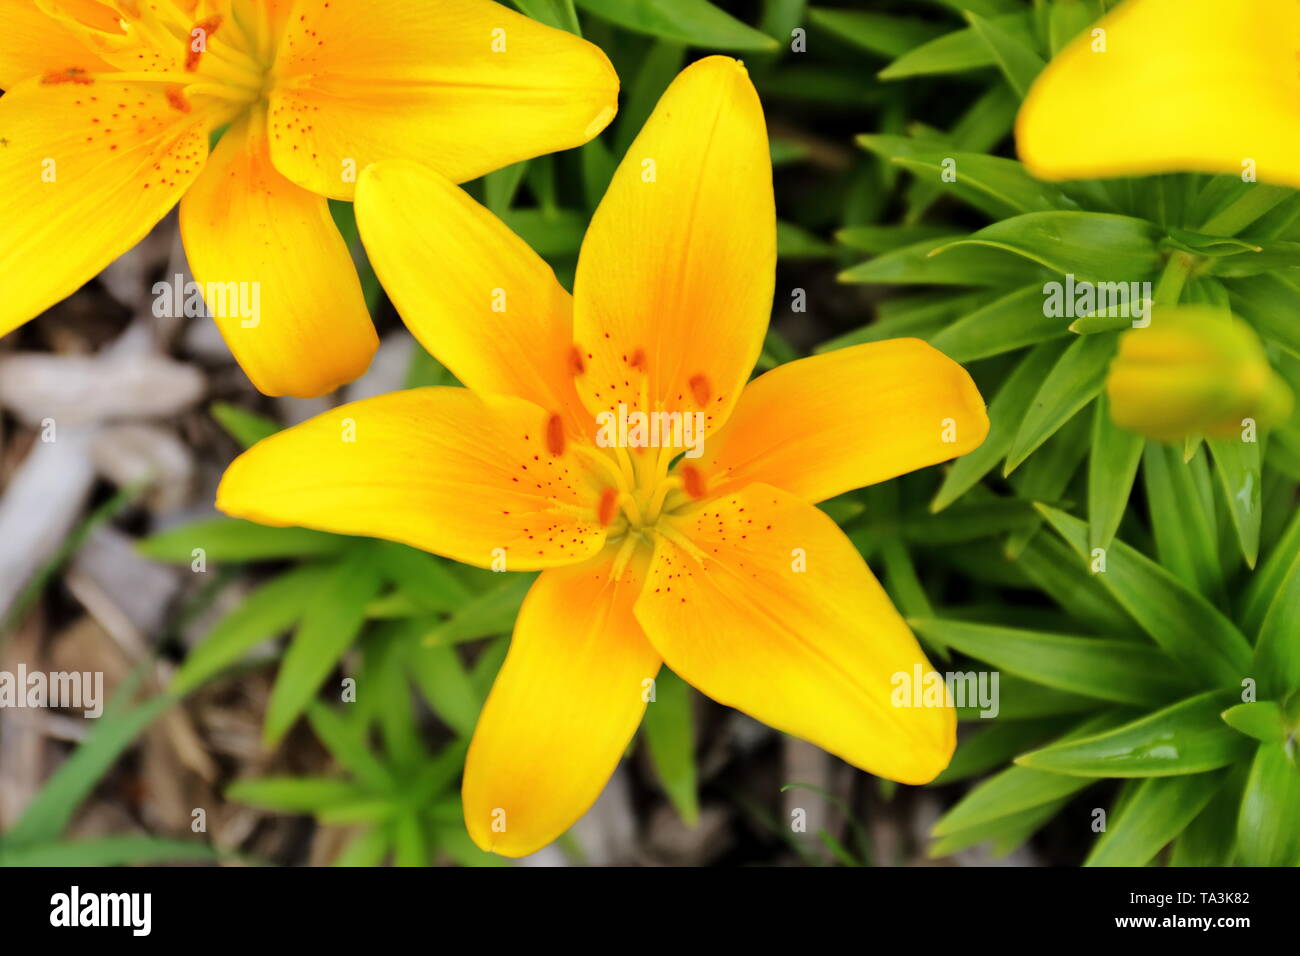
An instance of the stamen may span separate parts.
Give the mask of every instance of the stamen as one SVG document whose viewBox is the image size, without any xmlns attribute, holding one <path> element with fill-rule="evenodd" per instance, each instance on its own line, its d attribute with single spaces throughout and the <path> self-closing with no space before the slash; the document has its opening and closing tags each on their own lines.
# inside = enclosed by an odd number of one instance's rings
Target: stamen
<svg viewBox="0 0 1300 956">
<path fill-rule="evenodd" d="M 563 454 L 565 449 L 564 423 L 558 414 L 552 414 L 547 424 L 547 432 L 546 436 L 548 449 L 553 456 L 559 456 Z"/>
<path fill-rule="evenodd" d="M 691 377 L 688 383 L 697 405 L 702 406 L 706 405 L 711 395 L 711 389 L 707 377 L 701 373 Z"/>
<path fill-rule="evenodd" d="M 217 31 L 223 21 L 223 17 L 219 15 L 214 15 L 196 23 L 190 31 L 190 42 L 185 61 L 185 71 L 192 72 L 197 69 L 200 58 L 206 50 L 206 45 L 208 41 Z M 202 49 L 198 50 L 194 49 L 195 32 L 202 33 Z"/>
<path fill-rule="evenodd" d="M 608 526 L 617 514 L 619 491 L 612 487 L 608 487 L 603 490 L 597 510 L 597 516 L 599 523 L 603 526 Z"/>
<path fill-rule="evenodd" d="M 706 490 L 704 476 L 693 466 L 687 465 L 680 468 L 680 476 L 682 480 L 682 487 L 691 498 L 698 500 L 704 497 Z"/>
</svg>

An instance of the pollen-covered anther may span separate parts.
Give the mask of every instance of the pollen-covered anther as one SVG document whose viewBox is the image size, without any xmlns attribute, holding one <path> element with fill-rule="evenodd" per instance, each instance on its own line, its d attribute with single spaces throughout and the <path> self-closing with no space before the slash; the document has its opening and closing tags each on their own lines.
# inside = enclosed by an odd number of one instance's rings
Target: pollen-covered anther
<svg viewBox="0 0 1300 956">
<path fill-rule="evenodd" d="M 564 422 L 558 414 L 552 414 L 547 422 L 546 437 L 547 448 L 551 455 L 556 456 L 563 455 L 565 448 Z"/>
<path fill-rule="evenodd" d="M 706 404 L 711 396 L 711 389 L 710 384 L 707 378 L 704 374 L 700 373 L 690 377 L 688 384 L 696 404 L 702 406 Z"/>
<path fill-rule="evenodd" d="M 172 108 L 184 113 L 190 113 L 193 107 L 185 96 L 182 88 L 178 86 L 168 87 L 165 94 L 169 104 Z"/>
<path fill-rule="evenodd" d="M 706 485 L 704 477 L 697 468 L 687 465 L 680 469 L 683 490 L 693 499 L 698 500 L 704 497 L 706 490 Z"/>
<path fill-rule="evenodd" d="M 212 35 L 216 33 L 223 20 L 222 16 L 214 15 L 196 23 L 190 31 L 187 52 L 184 66 L 186 71 L 193 72 L 197 70 L 200 59 L 206 48 L 206 44 Z"/>
<path fill-rule="evenodd" d="M 628 360 L 628 364 L 632 367 L 641 371 L 645 371 L 646 365 L 646 357 L 643 349 L 637 348 Z"/>
<path fill-rule="evenodd" d="M 603 490 L 597 509 L 597 520 L 601 526 L 609 525 L 618 512 L 618 490 L 612 487 L 608 487 Z"/>
<path fill-rule="evenodd" d="M 570 349 L 569 358 L 570 373 L 576 377 L 584 374 L 586 369 L 585 362 L 583 354 L 577 345 L 573 345 Z"/>
<path fill-rule="evenodd" d="M 42 77 L 41 82 L 46 85 L 69 83 L 81 85 L 91 85 L 94 81 L 83 68 L 71 67 L 64 70 L 49 72 Z"/>
</svg>

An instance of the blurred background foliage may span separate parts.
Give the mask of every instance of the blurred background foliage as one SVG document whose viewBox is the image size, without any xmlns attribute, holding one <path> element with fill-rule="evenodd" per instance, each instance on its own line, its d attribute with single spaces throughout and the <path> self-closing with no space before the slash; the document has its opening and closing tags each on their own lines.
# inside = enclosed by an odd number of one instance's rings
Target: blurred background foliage
<svg viewBox="0 0 1300 956">
<path fill-rule="evenodd" d="M 621 806 L 635 835 L 594 842 L 575 828 L 549 862 L 892 864 L 917 861 L 1201 865 L 1300 864 L 1300 780 L 1294 742 L 1300 722 L 1300 415 L 1246 441 L 1194 435 L 1174 444 L 1151 441 L 1114 425 L 1103 386 L 1128 318 L 1101 313 L 1068 320 L 1043 314 L 1046 281 L 1151 281 L 1158 307 L 1192 302 L 1241 317 L 1259 336 L 1272 369 L 1300 393 L 1300 197 L 1292 190 L 1197 174 L 1044 184 L 1016 162 L 1011 132 L 1021 98 L 1050 57 L 1113 5 L 1091 0 L 761 0 L 515 0 L 523 13 L 598 43 L 622 77 L 621 110 L 608 131 L 580 149 L 503 168 L 465 187 L 537 250 L 570 288 L 584 227 L 620 159 L 670 80 L 694 57 L 720 50 L 744 59 L 767 110 L 776 182 L 780 255 L 772 323 L 758 371 L 816 352 L 898 336 L 920 336 L 970 368 L 991 408 L 988 441 L 963 460 L 826 502 L 943 670 L 1000 672 L 998 717 L 963 707 L 959 748 L 951 767 L 927 789 L 877 782 L 705 701 L 666 671 L 633 751 Z M 502 865 L 471 845 L 460 818 L 458 779 L 466 745 L 532 576 L 483 572 L 394 544 L 202 515 L 157 519 L 140 509 L 144 486 L 106 490 L 13 606 L 8 623 L 69 614 L 59 576 L 86 537 L 107 523 L 138 537 L 137 553 L 189 576 L 148 653 L 118 685 L 114 705 L 7 827 L 0 850 L 3 863 L 269 859 L 282 862 Z M 84 805 L 131 774 L 131 747 L 171 706 L 191 707 L 259 679 L 254 747 L 281 758 L 219 759 L 211 772 L 212 799 L 258 811 L 243 828 L 206 837 L 192 826 L 85 838 L 68 829 Z M 221 460 L 301 416 L 225 377 L 211 377 L 204 435 Z M 360 261 L 369 304 L 386 341 L 403 333 L 360 248 L 350 205 L 331 204 Z M 450 374 L 416 346 L 405 351 L 395 386 L 451 383 Z M 285 816 L 313 819 L 316 829 L 262 845 L 252 835 Z M 791 808 L 820 807 L 807 834 L 791 830 Z"/>
</svg>

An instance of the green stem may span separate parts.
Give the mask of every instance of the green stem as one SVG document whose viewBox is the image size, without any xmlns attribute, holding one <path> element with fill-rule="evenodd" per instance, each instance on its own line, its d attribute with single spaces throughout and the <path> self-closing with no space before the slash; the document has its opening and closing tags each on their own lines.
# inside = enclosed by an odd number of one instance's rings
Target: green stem
<svg viewBox="0 0 1300 956">
<path fill-rule="evenodd" d="M 1153 304 L 1159 306 L 1177 305 L 1183 289 L 1194 267 L 1198 261 L 1198 257 L 1176 250 L 1171 253 L 1155 289 Z"/>
</svg>

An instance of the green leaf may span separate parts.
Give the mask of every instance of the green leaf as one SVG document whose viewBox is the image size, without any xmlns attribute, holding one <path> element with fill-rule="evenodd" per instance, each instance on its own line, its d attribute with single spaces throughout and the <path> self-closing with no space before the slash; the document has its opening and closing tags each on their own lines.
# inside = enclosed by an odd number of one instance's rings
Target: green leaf
<svg viewBox="0 0 1300 956">
<path fill-rule="evenodd" d="M 366 603 L 380 590 L 381 579 L 370 551 L 358 549 L 333 567 L 315 602 L 309 605 L 284 657 L 267 705 L 263 737 L 268 744 L 277 743 L 297 719 L 328 675 L 358 636 L 364 623 Z"/>
<path fill-rule="evenodd" d="M 1003 382 L 988 407 L 989 433 L 982 445 L 954 462 L 930 505 L 930 510 L 936 513 L 947 507 L 972 487 L 1002 459 L 1010 449 L 1026 407 L 1050 370 L 1057 362 L 1066 347 L 1065 342 L 1045 342 L 1035 347 Z"/>
<path fill-rule="evenodd" d="M 1240 806 L 1237 830 L 1238 861 L 1247 866 L 1293 867 L 1300 865 L 1300 770 L 1288 756 L 1281 744 L 1261 744 L 1256 751 Z"/>
<path fill-rule="evenodd" d="M 816 8 L 809 8 L 807 12 L 808 22 L 827 31 L 844 40 L 870 52 L 892 58 L 896 57 L 934 38 L 943 28 L 928 21 L 860 11 Z"/>
<path fill-rule="evenodd" d="M 800 227 L 785 221 L 777 221 L 777 249 L 779 258 L 787 260 L 807 260 L 831 258 L 837 254 L 836 247 Z"/>
<path fill-rule="evenodd" d="M 966 19 L 984 44 L 1016 93 L 1023 99 L 1037 76 L 1046 65 L 1042 58 L 1024 37 L 1007 28 L 997 20 L 991 20 L 967 11 Z"/>
<path fill-rule="evenodd" d="M 14 847 L 54 842 L 61 834 L 79 805 L 140 732 L 177 701 L 169 695 L 163 695 L 121 712 L 107 712 L 97 720 L 80 746 L 64 761 L 27 806 L 18 821 L 4 836 L 5 845 Z"/>
<path fill-rule="evenodd" d="M 924 141 L 893 136 L 861 135 L 857 137 L 858 144 L 917 174 L 930 179 L 977 208 L 986 209 L 990 201 L 996 204 L 999 218 L 1034 212 L 1077 209 L 1077 205 L 1058 188 L 1035 179 L 1016 161 L 978 153 L 932 148 Z M 948 181 L 942 175 L 950 170 L 955 177 Z"/>
<path fill-rule="evenodd" d="M 470 598 L 470 592 L 450 571 L 442 559 L 408 546 L 389 542 L 378 543 L 373 552 L 377 567 L 386 579 L 399 587 L 424 612 L 451 612 Z"/>
<path fill-rule="evenodd" d="M 6 850 L 0 841 L 0 867 L 89 867 L 212 861 L 218 858 L 217 850 L 206 844 L 190 841 L 166 839 L 148 836 L 112 836 L 70 842 L 37 845 Z"/>
<path fill-rule="evenodd" d="M 1030 212 L 998 222 L 979 230 L 965 238 L 937 246 L 930 254 L 942 258 L 955 250 L 971 246 L 996 248 L 1034 262 L 1060 275 L 1072 274 L 1079 280 L 1114 283 L 1150 279 L 1160 266 L 1159 229 L 1145 220 L 1120 215 L 1075 211 Z"/>
<path fill-rule="evenodd" d="M 387 827 L 373 827 L 364 830 L 353 839 L 334 860 L 332 865 L 338 867 L 376 867 L 381 865 L 388 855 L 391 843 Z"/>
<path fill-rule="evenodd" d="M 1043 296 L 1040 284 L 1036 283 L 1025 288 L 1008 294 L 965 316 L 928 338 L 929 343 L 959 363 L 966 363 L 1068 335 L 1068 331 L 1058 318 L 1044 316 L 1042 306 Z"/>
<path fill-rule="evenodd" d="M 578 5 L 586 11 L 626 29 L 702 48 L 732 50 L 770 52 L 779 48 L 779 44 L 770 37 L 748 26 L 705 0 L 577 0 Z"/>
<path fill-rule="evenodd" d="M 472 734 L 480 712 L 482 700 L 455 648 L 451 646 L 429 646 L 419 639 L 406 641 L 406 658 L 410 676 L 434 713 L 460 736 L 467 737 Z"/>
<path fill-rule="evenodd" d="M 488 173 L 483 177 L 484 189 L 484 205 L 499 218 L 508 215 L 519 188 L 529 168 L 529 160 L 524 160 Z"/>
<path fill-rule="evenodd" d="M 511 0 L 518 9 L 531 18 L 554 28 L 565 30 L 579 36 L 582 35 L 572 0 Z"/>
<path fill-rule="evenodd" d="M 1277 703 L 1272 701 L 1259 701 L 1239 704 L 1225 710 L 1221 716 L 1225 723 L 1242 734 L 1264 743 L 1282 743 L 1286 735 L 1281 709 Z"/>
<path fill-rule="evenodd" d="M 880 341 L 889 338 L 929 335 L 966 312 L 983 306 L 994 293 L 987 290 L 959 293 L 944 290 L 939 292 L 897 297 L 882 302 L 877 309 L 878 321 L 818 345 L 813 351 L 820 353 L 867 342 Z"/>
<path fill-rule="evenodd" d="M 1021 756 L 1015 762 L 1020 765 L 1056 773 L 1090 777 L 1159 777 L 1201 773 L 1235 763 L 1248 753 L 1252 742 L 1225 725 L 1220 718 L 1221 712 L 1234 697 L 1233 692 L 1211 691 L 1184 700 L 1114 729 L 1092 736 L 1050 746 Z"/>
<path fill-rule="evenodd" d="M 1065 495 L 1088 450 L 1091 416 L 1084 411 L 1070 418 L 1009 480 L 1018 498 L 1025 502 L 1058 502 Z M 1036 520 L 1013 532 L 1006 539 L 1004 551 L 1009 559 L 1015 560 L 1041 528 L 1041 520 Z"/>
<path fill-rule="evenodd" d="M 1247 279 L 1226 282 L 1234 313 L 1248 321 L 1261 336 L 1280 345 L 1296 356 L 1300 356 L 1300 324 L 1294 320 L 1300 309 L 1300 286 L 1279 274 L 1267 274 Z"/>
<path fill-rule="evenodd" d="M 1136 624 L 1099 581 L 1098 576 L 1089 572 L 1065 542 L 1055 535 L 1037 535 L 1028 544 L 1017 560 L 1032 583 L 1054 600 L 1077 621 L 1090 625 L 1096 633 L 1109 636 L 1144 637 Z"/>
<path fill-rule="evenodd" d="M 1186 677 L 1170 669 L 1168 660 L 1160 650 L 1132 641 L 1064 635 L 947 620 L 912 620 L 908 621 L 917 632 L 1003 670 L 1057 689 L 1122 704 L 1147 705 L 1165 702 L 1189 690 Z"/>
<path fill-rule="evenodd" d="M 226 402 L 215 402 L 208 408 L 211 415 L 242 447 L 248 448 L 265 438 L 279 431 L 281 426 L 271 419 Z"/>
<path fill-rule="evenodd" d="M 878 73 L 881 80 L 892 80 L 924 75 L 957 73 L 998 64 L 994 52 L 975 28 L 967 28 L 948 33 L 912 49 L 903 54 Z M 1030 19 L 1028 13 L 1013 13 L 992 18 L 989 22 L 999 29 L 1025 43 L 1031 42 Z"/>
<path fill-rule="evenodd" d="M 955 804 L 933 827 L 933 834 L 940 837 L 983 826 L 996 820 L 1014 816 L 1073 795 L 1092 784 L 1091 780 L 1017 766 L 1013 766 L 980 783 Z M 1060 739 L 1059 743 L 1091 736 L 1112 727 L 1122 719 L 1122 711 L 1113 711 L 1089 718 Z"/>
<path fill-rule="evenodd" d="M 370 794 L 350 781 L 324 778 L 302 777 L 266 777 L 254 779 L 238 780 L 226 787 L 225 795 L 228 800 L 276 812 L 295 814 L 313 814 L 325 808 L 370 798 Z"/>
<path fill-rule="evenodd" d="M 504 573 L 500 584 L 479 594 L 463 605 L 447 619 L 430 625 L 425 631 L 422 639 L 425 646 L 445 646 L 512 631 L 519 608 L 536 575 L 520 573 Z"/>
<path fill-rule="evenodd" d="M 1261 626 L 1271 604 L 1282 587 L 1282 583 L 1293 571 L 1293 565 L 1300 556 L 1300 510 L 1295 510 L 1282 535 L 1264 562 L 1253 575 L 1247 585 L 1241 607 L 1240 622 L 1246 633 L 1256 634 Z"/>
<path fill-rule="evenodd" d="M 1057 717 L 1034 721 L 993 721 L 991 726 L 964 736 L 947 768 L 927 786 L 941 786 L 978 776 L 1000 767 L 1016 755 L 1041 744 L 1064 729 L 1074 719 L 1069 717 Z"/>
<path fill-rule="evenodd" d="M 1223 594 L 1222 566 L 1218 557 L 1215 519 L 1204 458 L 1199 456 L 1185 463 L 1178 449 L 1154 442 L 1148 442 L 1143 457 L 1143 474 L 1160 563 L 1187 585 L 1205 595 L 1219 600 Z"/>
<path fill-rule="evenodd" d="M 1062 691 L 1031 682 L 1012 674 L 1005 674 L 999 682 L 1000 702 L 999 719 L 1006 721 L 1033 720 L 1049 717 L 1092 712 L 1098 707 L 1097 699 Z M 981 714 L 982 707 L 958 706 L 957 711 L 959 721 L 988 721 Z"/>
<path fill-rule="evenodd" d="M 1113 815 L 1106 830 L 1097 841 L 1085 862 L 1085 866 L 1144 866 L 1166 845 L 1175 839 L 1203 810 L 1226 780 L 1224 773 L 1202 773 L 1176 777 L 1157 777 L 1142 781 L 1126 804 Z"/>
<path fill-rule="evenodd" d="M 1020 287 L 1032 282 L 1040 282 L 1046 274 L 1035 265 L 999 249 L 976 245 L 955 245 L 953 240 L 937 239 L 922 242 L 893 251 L 844 271 L 838 276 L 840 282 L 855 283 L 956 285 L 1003 287 L 1011 286 Z M 931 252 L 941 248 L 952 250 L 936 258 Z"/>
<path fill-rule="evenodd" d="M 1227 770 L 1227 781 L 1218 789 L 1205 807 L 1177 838 L 1169 861 L 1171 866 L 1214 866 L 1219 867 L 1231 865 L 1235 846 L 1236 820 L 1245 783 L 1247 767 L 1242 763 Z"/>
<path fill-rule="evenodd" d="M 1250 646 L 1239 630 L 1202 596 L 1186 588 L 1169 572 L 1117 538 L 1104 555 L 1105 569 L 1095 575 L 1118 602 L 1148 634 L 1188 671 L 1215 685 L 1236 687 L 1249 670 Z M 1047 505 L 1038 505 L 1047 520 L 1085 563 L 1095 561 L 1088 548 L 1086 524 L 1067 514 Z"/>
<path fill-rule="evenodd" d="M 1111 419 L 1107 394 L 1103 391 L 1098 394 L 1094 413 L 1091 450 L 1088 475 L 1089 546 L 1108 548 L 1125 513 L 1145 442 L 1141 436 L 1116 426 Z"/>
<path fill-rule="evenodd" d="M 138 543 L 137 550 L 143 555 L 156 561 L 189 564 L 199 558 L 194 549 L 202 549 L 203 558 L 210 561 L 243 562 L 338 555 L 349 547 L 356 539 L 303 528 L 267 526 L 236 518 L 219 517 L 198 521 L 152 535 Z"/>
<path fill-rule="evenodd" d="M 313 731 L 340 766 L 352 774 L 369 791 L 387 792 L 394 788 L 394 777 L 375 755 L 370 745 L 367 725 L 350 713 L 346 716 L 315 699 L 307 705 L 306 712 Z"/>
<path fill-rule="evenodd" d="M 330 573 L 329 566 L 307 565 L 287 572 L 260 587 L 249 595 L 216 625 L 196 648 L 191 650 L 172 680 L 171 692 L 184 696 L 236 662 L 252 649 L 286 630 L 302 617 L 310 604 L 316 600 Z"/>
<path fill-rule="evenodd" d="M 642 729 L 660 782 L 683 822 L 692 827 L 698 823 L 699 813 L 694 748 L 693 693 L 688 685 L 664 666 L 655 681 L 655 700 L 647 705 Z"/>
<path fill-rule="evenodd" d="M 1258 556 L 1262 516 L 1261 499 L 1262 475 L 1259 443 L 1231 439 L 1206 438 L 1214 460 L 1215 471 L 1218 476 L 1243 555 L 1248 566 L 1254 569 Z"/>
<path fill-rule="evenodd" d="M 994 857 L 1004 856 L 1025 843 L 1036 831 L 1063 810 L 1072 797 L 1066 796 L 1023 813 L 1005 816 L 974 826 L 940 838 L 931 844 L 926 854 L 932 859 L 947 856 L 981 843 L 992 841 Z"/>
<path fill-rule="evenodd" d="M 955 238 L 959 234 L 947 226 L 923 225 L 864 225 L 844 228 L 835 233 L 835 240 L 852 249 L 877 255 L 886 252 L 931 240 Z"/>
<path fill-rule="evenodd" d="M 1300 690 L 1300 640 L 1297 633 L 1297 624 L 1300 620 L 1300 555 L 1296 555 L 1280 583 L 1261 624 L 1255 649 L 1254 666 L 1262 686 L 1271 694 L 1280 698 Z"/>
<path fill-rule="evenodd" d="M 1114 336 L 1081 336 L 1071 342 L 1041 384 L 1030 405 L 1021 411 L 1022 417 L 1019 429 L 1008 453 L 1003 473 L 1009 475 L 1101 391 L 1109 364 L 1118 344 Z"/>
</svg>

